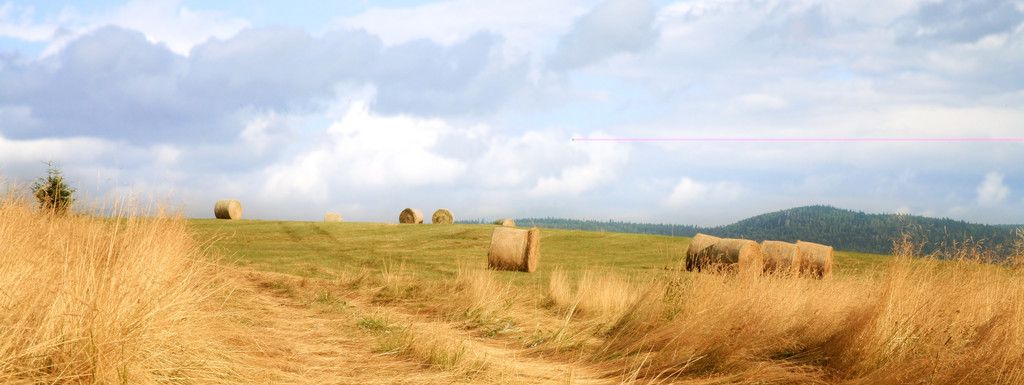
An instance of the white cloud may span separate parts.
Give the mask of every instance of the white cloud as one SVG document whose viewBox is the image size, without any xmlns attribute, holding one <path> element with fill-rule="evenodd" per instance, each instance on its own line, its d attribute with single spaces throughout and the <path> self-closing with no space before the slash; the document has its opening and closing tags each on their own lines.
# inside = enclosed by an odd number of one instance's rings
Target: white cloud
<svg viewBox="0 0 1024 385">
<path fill-rule="evenodd" d="M 33 11 L 33 7 L 16 7 L 11 1 L 0 5 L 0 37 L 6 37 L 25 41 L 36 42 L 46 41 L 52 39 L 56 30 L 56 26 L 51 24 L 41 23 L 35 21 L 31 18 Z"/>
<path fill-rule="evenodd" d="M 195 188 L 196 174 L 182 169 L 181 164 L 190 149 L 167 144 L 160 144 L 149 146 L 135 146 L 128 143 L 97 138 L 79 137 L 20 140 L 0 137 L 0 172 L 21 181 L 34 180 L 46 167 L 42 162 L 53 161 L 80 192 L 82 197 L 100 198 L 117 189 L 145 189 L 158 196 Z"/>
<path fill-rule="evenodd" d="M 994 206 L 1004 202 L 1011 192 L 1010 188 L 1003 183 L 1004 174 L 997 172 L 990 172 L 985 175 L 984 180 L 980 183 L 976 190 L 978 195 L 977 199 L 977 203 L 982 206 Z"/>
<path fill-rule="evenodd" d="M 299 199 L 316 202 L 323 202 L 328 197 L 329 191 L 328 178 L 334 179 L 343 176 L 335 174 L 332 153 L 329 149 L 321 149 L 298 156 L 289 163 L 271 167 L 268 171 L 268 175 L 262 191 L 262 198 L 268 200 Z"/>
<path fill-rule="evenodd" d="M 460 161 L 435 153 L 432 149 L 443 135 L 461 134 L 442 119 L 423 119 L 406 116 L 381 116 L 371 113 L 364 102 L 354 103 L 346 116 L 331 125 L 313 148 L 284 164 L 275 165 L 268 170 L 268 177 L 262 195 L 273 198 L 298 197 L 321 201 L 328 197 L 329 192 L 347 186 L 373 190 L 388 188 L 403 189 L 418 186 L 450 183 L 465 172 L 467 165 Z"/>
<path fill-rule="evenodd" d="M 26 41 L 49 42 L 41 56 L 49 56 L 59 52 L 72 41 L 106 26 L 115 26 L 142 32 L 148 41 L 155 44 L 163 44 L 179 55 L 188 56 L 191 48 L 212 38 L 227 39 L 251 25 L 248 21 L 240 18 L 232 17 L 216 11 L 194 10 L 181 5 L 182 0 L 133 0 L 121 6 L 104 12 L 86 14 L 75 11 L 74 8 L 66 8 L 59 18 L 40 21 L 31 20 L 31 8 L 24 14 L 21 21 L 16 24 L 6 21 L 0 8 L 0 36 L 12 36 Z"/>
<path fill-rule="evenodd" d="M 675 187 L 667 200 L 668 205 L 678 206 L 686 204 L 695 203 L 706 197 L 711 188 L 708 184 L 698 182 L 684 177 Z"/>
<path fill-rule="evenodd" d="M 500 54 L 501 37 L 484 33 L 447 48 L 425 40 L 386 48 L 377 37 L 362 31 L 336 31 L 317 38 L 298 28 L 251 28 L 227 40 L 212 40 L 192 48 L 189 58 L 176 54 L 161 44 L 154 44 L 138 31 L 115 27 L 104 27 L 73 40 L 54 58 L 26 58 L 13 55 L 0 55 L 0 84 L 6 85 L 0 93 L 0 123 L 7 123 L 4 134 L 10 137 L 94 136 L 138 142 L 185 141 L 192 143 L 224 142 L 237 139 L 246 126 L 238 124 L 237 115 L 252 111 L 280 115 L 279 120 L 288 121 L 287 115 L 316 115 L 340 92 L 374 88 L 373 111 L 388 114 L 414 114 L 422 116 L 480 116 L 504 109 L 514 97 L 531 89 L 525 80 L 527 64 L 505 66 Z M 257 140 L 259 126 L 250 126 L 242 139 Z"/>
<path fill-rule="evenodd" d="M 250 25 L 249 21 L 228 16 L 218 12 L 199 10 L 193 10 L 181 5 L 181 0 L 133 0 L 116 11 L 103 22 L 143 32 L 150 41 L 164 43 L 173 51 L 187 57 L 191 48 L 211 38 L 228 39 Z"/>
<path fill-rule="evenodd" d="M 171 145 L 158 145 L 153 147 L 153 159 L 157 166 L 164 167 L 169 167 L 175 165 L 182 155 L 183 151 L 178 147 Z"/>
<path fill-rule="evenodd" d="M 0 126 L 6 130 L 17 131 L 26 131 L 39 123 L 32 115 L 32 107 L 24 105 L 0 105 Z"/>
<path fill-rule="evenodd" d="M 280 148 L 284 143 L 288 143 L 296 134 L 291 128 L 291 124 L 289 120 L 289 115 L 285 115 L 279 114 L 273 111 L 257 114 L 248 118 L 242 131 L 239 136 L 242 146 L 248 151 L 260 155 L 264 154 L 275 148 Z"/>
<path fill-rule="evenodd" d="M 517 137 L 499 136 L 491 138 L 487 151 L 476 163 L 480 180 L 485 186 L 502 188 L 519 187 L 533 183 L 539 175 L 543 175 L 555 167 L 581 159 L 578 155 L 566 150 L 566 140 L 555 132 L 549 131 L 529 131 Z"/>
<path fill-rule="evenodd" d="M 683 177 L 665 201 L 666 205 L 670 207 L 678 207 L 691 205 L 704 202 L 722 203 L 736 200 L 742 195 L 743 189 L 740 184 L 733 182 L 700 182 L 687 177 Z"/>
<path fill-rule="evenodd" d="M 65 164 L 80 162 L 94 161 L 103 155 L 108 154 L 116 150 L 116 145 L 112 142 L 100 139 L 84 137 L 70 138 L 60 138 L 25 140 L 17 140 L 7 139 L 0 135 L 0 164 L 38 162 L 52 160 Z"/>
<path fill-rule="evenodd" d="M 735 99 L 741 109 L 758 111 L 763 110 L 776 110 L 784 108 L 788 106 L 786 100 L 781 97 L 775 95 L 761 94 L 747 94 Z"/>
<path fill-rule="evenodd" d="M 575 146 L 575 150 L 585 155 L 586 159 L 585 163 L 563 166 L 558 175 L 546 176 L 539 178 L 535 186 L 529 193 L 535 196 L 568 195 L 575 196 L 611 182 L 619 177 L 619 170 L 630 160 L 630 146 L 622 143 L 606 142 L 569 142 L 566 137 L 562 139 L 566 146 Z M 595 133 L 589 137 L 608 137 L 602 133 Z M 571 137 L 583 137 L 578 134 Z"/>
<path fill-rule="evenodd" d="M 814 174 L 804 177 L 801 183 L 796 186 L 794 193 L 798 193 L 818 195 L 822 195 L 830 192 L 834 192 L 841 187 L 843 183 L 847 181 L 847 177 L 840 173 L 829 173 L 825 174 Z"/>
<path fill-rule="evenodd" d="M 921 2 L 916 11 L 900 19 L 894 27 L 897 33 L 897 41 L 903 44 L 916 44 L 936 42 L 971 43 L 988 36 L 1010 32 L 1017 28 L 1024 19 L 1024 13 L 1019 4 L 1013 1 L 993 0 L 985 0 L 965 2 L 953 0 Z"/>
<path fill-rule="evenodd" d="M 533 52 L 543 52 L 554 48 L 554 43 L 549 36 L 562 34 L 568 29 L 574 18 L 586 12 L 588 7 L 585 2 L 573 1 L 524 0 L 520 1 L 488 0 L 455 0 L 425 4 L 408 8 L 375 8 L 355 16 L 338 20 L 337 24 L 343 28 L 360 28 L 380 36 L 387 45 L 395 45 L 426 38 L 444 45 L 452 45 L 482 31 L 490 31 L 501 34 L 505 39 L 508 47 L 520 53 Z"/>
<path fill-rule="evenodd" d="M 557 50 L 551 58 L 552 68 L 569 69 L 582 67 L 621 52 L 640 52 L 654 43 L 658 33 L 653 24 L 655 16 L 655 7 L 647 0 L 608 0 L 593 9 L 575 22 L 571 30 L 560 39 Z"/>
</svg>

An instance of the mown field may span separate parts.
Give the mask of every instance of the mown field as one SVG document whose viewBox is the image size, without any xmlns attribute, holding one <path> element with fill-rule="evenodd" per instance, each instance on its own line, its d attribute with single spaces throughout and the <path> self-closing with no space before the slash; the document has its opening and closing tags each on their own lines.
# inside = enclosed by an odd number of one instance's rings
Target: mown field
<svg viewBox="0 0 1024 385">
<path fill-rule="evenodd" d="M 678 268 L 689 238 L 542 229 L 540 269 L 534 274 L 486 270 L 486 254 L 493 225 L 402 225 L 367 223 L 189 220 L 127 208 L 115 219 L 81 215 L 57 216 L 39 213 L 24 197 L 6 196 L 0 206 L 0 382 L 19 384 L 130 383 L 134 384 L 487 383 L 821 383 L 1024 383 L 1024 273 L 1015 265 L 995 266 L 972 259 L 968 250 L 958 262 L 919 258 L 912 243 L 896 244 L 895 257 L 837 252 L 834 276 L 821 280 L 774 275 L 750 276 L 684 272 Z"/>
<path fill-rule="evenodd" d="M 206 219 L 189 221 L 203 243 L 208 244 L 229 263 L 261 270 L 291 274 L 302 277 L 331 278 L 369 268 L 378 269 L 384 266 L 400 266 L 422 278 L 433 279 L 454 276 L 460 267 L 485 268 L 489 242 L 494 225 L 405 225 L 378 223 L 337 223 L 247 220 L 229 221 Z M 639 279 L 651 279 L 665 276 L 666 270 L 679 269 L 678 264 L 685 254 L 691 238 L 652 235 L 549 229 L 542 229 L 542 262 L 537 273 L 494 272 L 521 285 L 547 285 L 552 272 L 558 270 L 571 275 L 588 271 L 611 272 Z M 836 251 L 834 274 L 841 276 L 879 271 L 890 257 L 882 255 Z"/>
</svg>

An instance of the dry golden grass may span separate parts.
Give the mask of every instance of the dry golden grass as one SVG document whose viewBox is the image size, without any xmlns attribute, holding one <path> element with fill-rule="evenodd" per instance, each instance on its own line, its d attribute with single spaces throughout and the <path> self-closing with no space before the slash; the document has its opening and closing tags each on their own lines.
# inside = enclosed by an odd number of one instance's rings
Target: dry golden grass
<svg viewBox="0 0 1024 385">
<path fill-rule="evenodd" d="M 547 298 L 552 304 L 561 309 L 588 318 L 606 318 L 620 315 L 639 299 L 641 292 L 640 285 L 632 283 L 624 277 L 613 273 L 598 273 L 591 271 L 584 272 L 573 284 L 571 279 L 560 270 L 556 270 L 551 276 Z"/>
<path fill-rule="evenodd" d="M 17 191 L 7 191 L 0 199 L 0 369 L 0 383 L 122 383 L 145 384 L 185 382 L 194 383 L 239 383 L 246 382 L 216 326 L 222 321 L 212 297 L 218 293 L 216 272 L 210 267 L 183 220 L 164 217 L 143 218 L 132 212 L 138 208 L 114 208 L 122 214 L 110 220 L 80 215 L 57 216 L 40 212 Z"/>
<path fill-rule="evenodd" d="M 895 259 L 882 274 L 819 281 L 787 277 L 742 277 L 699 274 L 650 285 L 646 295 L 621 314 L 600 352 L 592 357 L 610 369 L 645 381 L 686 380 L 696 383 L 745 382 L 856 383 L 1023 383 L 1024 375 L 1024 280 L 1018 270 L 971 262 L 947 262 L 906 256 Z"/>
</svg>

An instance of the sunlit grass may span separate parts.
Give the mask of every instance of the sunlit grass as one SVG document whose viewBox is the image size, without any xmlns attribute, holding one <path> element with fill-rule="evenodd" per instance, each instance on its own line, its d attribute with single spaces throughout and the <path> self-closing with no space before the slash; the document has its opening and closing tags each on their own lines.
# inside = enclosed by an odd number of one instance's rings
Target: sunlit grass
<svg viewBox="0 0 1024 385">
<path fill-rule="evenodd" d="M 234 384 L 247 382 L 241 367 L 222 342 L 226 337 L 223 318 L 214 301 L 223 283 L 183 219 L 163 216 L 161 210 L 145 216 L 146 209 L 131 204 L 111 207 L 116 218 L 97 218 L 81 214 L 56 215 L 40 211 L 17 191 L 6 191 L 0 198 L 0 383 L 123 383 L 144 384 L 189 382 Z"/>
</svg>

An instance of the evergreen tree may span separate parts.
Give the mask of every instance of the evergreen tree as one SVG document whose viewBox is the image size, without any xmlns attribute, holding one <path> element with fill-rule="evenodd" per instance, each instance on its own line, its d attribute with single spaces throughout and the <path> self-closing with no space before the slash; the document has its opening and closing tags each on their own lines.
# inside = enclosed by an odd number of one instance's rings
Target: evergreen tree
<svg viewBox="0 0 1024 385">
<path fill-rule="evenodd" d="M 59 215 L 66 214 L 74 200 L 71 196 L 75 190 L 71 188 L 65 183 L 62 171 L 51 161 L 44 163 L 48 165 L 47 176 L 41 177 L 32 185 L 31 189 L 34 196 L 39 202 L 41 210 L 52 212 Z"/>
</svg>

